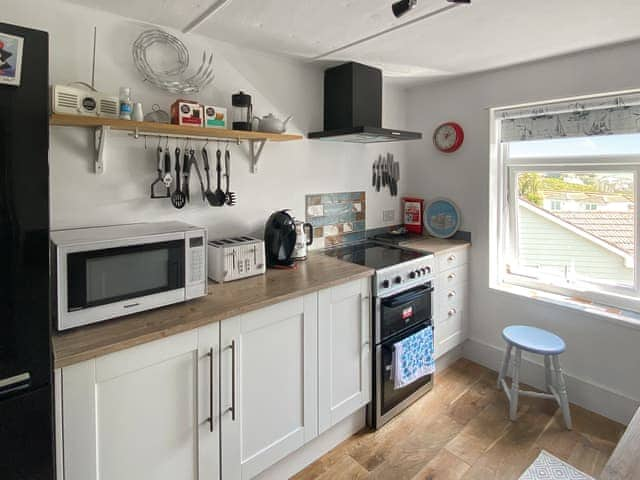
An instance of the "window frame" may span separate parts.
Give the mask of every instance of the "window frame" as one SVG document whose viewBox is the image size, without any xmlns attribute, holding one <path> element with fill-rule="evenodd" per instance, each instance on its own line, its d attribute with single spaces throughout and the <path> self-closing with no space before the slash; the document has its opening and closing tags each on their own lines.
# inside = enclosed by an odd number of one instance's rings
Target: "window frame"
<svg viewBox="0 0 640 480">
<path fill-rule="evenodd" d="M 596 303 L 640 312 L 640 223 L 637 215 L 634 216 L 634 236 L 636 247 L 633 255 L 634 277 L 632 286 L 615 285 L 579 280 L 571 283 L 549 275 L 528 275 L 524 269 L 514 268 L 511 273 L 508 268 L 515 264 L 514 259 L 518 259 L 518 199 L 517 174 L 526 171 L 619 171 L 632 172 L 634 176 L 634 212 L 639 212 L 640 198 L 640 154 L 596 156 L 516 157 L 512 159 L 509 155 L 509 143 L 498 143 L 497 136 L 492 139 L 496 148 L 497 171 L 494 171 L 497 191 L 492 190 L 492 217 L 497 230 L 493 231 L 496 235 L 492 253 L 497 255 L 496 269 L 491 273 L 490 284 L 495 287 L 516 286 L 557 294 L 572 298 L 579 298 Z M 499 132 L 499 124 L 493 132 Z"/>
</svg>

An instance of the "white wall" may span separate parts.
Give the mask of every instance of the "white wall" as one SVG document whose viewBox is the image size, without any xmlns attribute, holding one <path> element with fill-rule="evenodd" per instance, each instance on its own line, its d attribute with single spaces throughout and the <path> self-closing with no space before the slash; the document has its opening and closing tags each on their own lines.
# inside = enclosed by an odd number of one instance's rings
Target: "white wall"
<svg viewBox="0 0 640 480">
<path fill-rule="evenodd" d="M 640 399 L 640 377 L 635 370 L 640 361 L 640 330 L 612 323 L 602 318 L 489 289 L 489 108 L 559 98 L 640 87 L 640 65 L 637 60 L 640 44 L 634 43 L 515 67 L 412 88 L 408 93 L 408 124 L 425 133 L 425 140 L 407 145 L 410 164 L 410 178 L 407 187 L 408 193 L 422 195 L 427 199 L 443 195 L 451 198 L 458 203 L 463 215 L 463 229 L 471 230 L 473 244 L 471 260 L 470 337 L 466 355 L 496 368 L 503 345 L 501 330 L 509 324 L 519 323 L 535 325 L 555 331 L 567 340 L 568 350 L 561 358 L 566 370 L 571 375 L 570 390 L 571 400 L 620 420 L 627 420 Z M 431 144 L 430 134 L 439 123 L 450 120 L 460 122 L 465 130 L 465 143 L 457 153 L 449 155 L 439 154 Z M 532 367 L 530 372 L 540 378 L 538 369 Z"/>
<path fill-rule="evenodd" d="M 399 220 L 400 201 L 384 193 L 377 193 L 371 189 L 371 165 L 379 152 L 392 151 L 401 162 L 404 155 L 404 145 L 399 143 L 382 146 L 367 146 L 306 140 L 265 146 L 257 175 L 250 174 L 248 159 L 239 146 L 234 146 L 232 152 L 232 190 L 237 191 L 238 203 L 232 208 L 212 208 L 199 204 L 189 205 L 181 211 L 175 210 L 167 200 L 149 200 L 149 186 L 155 177 L 155 152 L 157 141 L 150 140 L 146 152 L 143 140 L 135 140 L 117 132 L 108 148 L 106 171 L 101 177 L 92 173 L 91 135 L 88 129 L 52 127 L 50 156 L 51 172 L 52 228 L 163 220 L 181 220 L 209 227 L 211 237 L 233 234 L 260 232 L 269 214 L 276 209 L 292 208 L 296 216 L 304 218 L 304 194 L 313 193 L 365 190 L 367 194 L 367 227 L 382 226 L 382 209 L 394 209 Z M 2 21 L 45 30 L 50 33 L 50 81 L 55 85 L 81 80 L 90 82 L 93 25 L 98 26 L 96 88 L 117 95 L 120 86 L 131 86 L 134 101 L 142 101 L 147 112 L 155 102 L 167 109 L 176 97 L 145 85 L 131 61 L 131 43 L 148 25 L 113 15 L 57 1 L 37 0 L 1 1 Z M 195 35 L 182 36 L 196 62 L 204 49 L 213 52 L 216 78 L 210 87 L 193 99 L 230 107 L 230 95 L 241 89 L 253 95 L 256 114 L 294 115 L 288 130 L 303 133 L 322 129 L 322 70 L 314 65 L 244 49 Z M 384 123 L 395 128 L 405 127 L 403 90 L 387 87 L 383 94 Z M 213 144 L 209 155 L 215 158 Z M 197 183 L 192 180 L 192 192 Z"/>
</svg>

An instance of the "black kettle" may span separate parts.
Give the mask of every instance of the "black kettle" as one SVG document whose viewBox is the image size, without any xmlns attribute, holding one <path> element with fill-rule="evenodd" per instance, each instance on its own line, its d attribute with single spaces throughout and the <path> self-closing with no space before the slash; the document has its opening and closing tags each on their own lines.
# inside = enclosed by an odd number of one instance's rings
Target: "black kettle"
<svg viewBox="0 0 640 480">
<path fill-rule="evenodd" d="M 294 218 L 290 215 L 288 210 L 282 210 L 273 213 L 266 223 L 264 236 L 267 267 L 290 267 L 294 265 L 295 261 L 293 254 L 297 237 Z"/>
</svg>

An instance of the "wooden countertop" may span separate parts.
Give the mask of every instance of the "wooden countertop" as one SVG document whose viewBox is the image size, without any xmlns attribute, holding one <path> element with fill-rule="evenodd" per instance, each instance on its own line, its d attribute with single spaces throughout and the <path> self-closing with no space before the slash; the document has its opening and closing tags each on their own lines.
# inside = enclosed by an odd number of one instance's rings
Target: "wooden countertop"
<svg viewBox="0 0 640 480">
<path fill-rule="evenodd" d="M 60 368 L 202 326 L 326 288 L 373 275 L 374 270 L 317 253 L 310 255 L 307 261 L 299 263 L 297 270 L 268 270 L 267 274 L 223 284 L 209 283 L 208 296 L 187 302 L 79 328 L 68 332 L 56 333 L 53 337 L 54 368 Z"/>
<path fill-rule="evenodd" d="M 637 454 L 640 449 L 640 409 L 638 409 L 635 414 L 624 433 L 610 458 L 604 468 L 600 477 L 601 480 L 635 480 L 640 479 L 640 456 Z"/>
<path fill-rule="evenodd" d="M 429 251 L 435 254 L 441 254 L 450 251 L 462 248 L 469 247 L 471 243 L 464 240 L 458 240 L 442 239 L 431 237 L 425 237 L 422 239 L 416 240 L 412 240 L 405 242 L 401 242 L 399 246 L 421 250 Z"/>
</svg>

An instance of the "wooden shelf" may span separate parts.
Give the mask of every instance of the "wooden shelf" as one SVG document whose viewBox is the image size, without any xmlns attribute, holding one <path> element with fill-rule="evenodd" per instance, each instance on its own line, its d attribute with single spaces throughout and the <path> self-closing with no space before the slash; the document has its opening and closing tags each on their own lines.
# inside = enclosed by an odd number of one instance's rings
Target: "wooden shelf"
<svg viewBox="0 0 640 480">
<path fill-rule="evenodd" d="M 252 173 L 256 173 L 258 160 L 267 141 L 280 142 L 302 140 L 304 136 L 295 134 L 280 134 L 212 128 L 184 126 L 151 122 L 139 122 L 135 121 L 101 117 L 93 117 L 77 115 L 51 114 L 49 123 L 53 126 L 94 128 L 95 132 L 95 146 L 97 153 L 97 157 L 95 161 L 95 172 L 99 174 L 104 172 L 105 162 L 105 148 L 109 132 L 113 130 L 129 132 L 134 138 L 153 136 L 173 138 L 186 138 L 200 140 L 224 141 L 247 142 L 249 146 L 249 157 Z"/>
<path fill-rule="evenodd" d="M 50 118 L 50 125 L 56 126 L 89 127 L 96 128 L 108 126 L 111 130 L 126 131 L 133 133 L 140 132 L 162 136 L 176 136 L 213 138 L 223 140 L 251 140 L 258 141 L 265 140 L 278 142 L 299 140 L 303 139 L 303 135 L 289 134 L 279 134 L 259 132 L 185 126 L 149 122 L 142 122 L 102 117 L 93 117 L 74 115 L 52 114 Z"/>
</svg>

